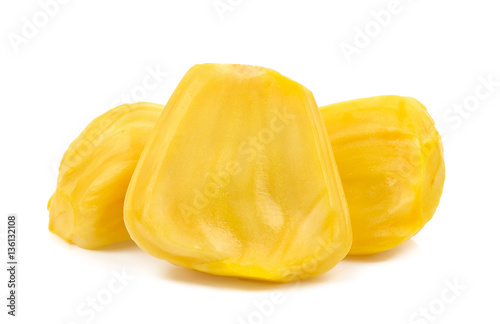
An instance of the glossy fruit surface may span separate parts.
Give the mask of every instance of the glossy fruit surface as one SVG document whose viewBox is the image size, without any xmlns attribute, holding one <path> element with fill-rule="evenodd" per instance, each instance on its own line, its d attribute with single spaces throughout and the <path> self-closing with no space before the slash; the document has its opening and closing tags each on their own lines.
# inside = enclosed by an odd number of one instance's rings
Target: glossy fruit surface
<svg viewBox="0 0 500 324">
<path fill-rule="evenodd" d="M 189 70 L 171 97 L 139 161 L 128 191 L 125 204 L 125 222 L 132 238 L 142 249 L 154 256 L 178 265 L 213 274 L 276 281 L 288 281 L 320 274 L 330 269 L 347 254 L 352 240 L 346 204 L 325 128 L 312 94 L 304 87 L 272 70 L 255 66 L 216 64 L 195 65 Z"/>
</svg>

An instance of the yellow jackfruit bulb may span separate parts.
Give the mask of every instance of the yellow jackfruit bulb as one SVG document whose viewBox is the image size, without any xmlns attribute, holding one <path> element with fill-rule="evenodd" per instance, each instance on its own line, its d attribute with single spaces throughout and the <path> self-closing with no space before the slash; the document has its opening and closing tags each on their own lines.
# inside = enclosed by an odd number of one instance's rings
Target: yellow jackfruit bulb
<svg viewBox="0 0 500 324">
<path fill-rule="evenodd" d="M 349 255 L 369 255 L 390 249 L 415 235 L 432 217 L 439 203 L 443 188 L 445 175 L 442 141 L 431 117 L 421 103 L 411 97 L 387 96 L 379 96 L 348 101 L 321 107 L 321 112 L 325 122 L 342 181 L 349 208 L 353 234 L 353 243 Z"/>
<path fill-rule="evenodd" d="M 130 239 L 123 220 L 123 205 L 127 188 L 140 155 L 162 110 L 163 106 L 157 104 L 140 102 L 133 104 L 125 104 L 110 110 L 92 121 L 68 148 L 61 161 L 56 190 L 48 202 L 49 218 L 49 229 L 68 242 L 73 243 L 83 248 L 94 249 L 105 245 Z"/>
<path fill-rule="evenodd" d="M 255 66 L 216 64 L 202 64 L 190 69 L 175 90 L 159 120 L 134 172 L 126 197 L 124 214 L 126 226 L 133 240 L 144 250 L 154 256 L 177 265 L 212 274 L 282 282 L 318 275 L 330 269 L 348 253 L 352 239 L 346 203 L 323 121 L 312 94 L 304 87 L 272 70 Z"/>
</svg>

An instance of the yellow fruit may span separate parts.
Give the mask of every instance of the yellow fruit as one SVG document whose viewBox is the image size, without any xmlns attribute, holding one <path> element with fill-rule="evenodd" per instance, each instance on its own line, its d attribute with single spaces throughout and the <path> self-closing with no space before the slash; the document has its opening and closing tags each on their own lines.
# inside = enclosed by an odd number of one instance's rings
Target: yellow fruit
<svg viewBox="0 0 500 324">
<path fill-rule="evenodd" d="M 432 217 L 439 203 L 443 187 L 445 175 L 442 142 L 431 117 L 421 103 L 411 97 L 387 96 L 376 97 L 353 100 L 322 107 L 321 111 L 328 131 L 349 207 L 353 234 L 353 243 L 349 255 L 368 255 L 391 249 L 416 234 Z"/>
<path fill-rule="evenodd" d="M 93 120 L 70 146 L 64 155 L 60 165 L 56 191 L 52 196 L 48 204 L 49 214 L 49 229 L 62 238 L 83 248 L 91 249 L 96 248 L 109 244 L 130 239 L 123 221 L 123 204 L 127 187 L 140 155 L 162 110 L 162 105 L 150 103 L 125 104 L 109 111 Z"/>
<path fill-rule="evenodd" d="M 177 265 L 217 275 L 242 277 L 282 282 L 317 275 L 330 269 L 348 253 L 352 238 L 345 200 L 326 132 L 313 96 L 306 88 L 270 69 L 242 65 L 202 64 L 190 69 L 177 87 L 160 118 L 134 172 L 126 197 L 124 214 L 126 226 L 133 240 L 144 250 L 154 256 Z"/>
</svg>

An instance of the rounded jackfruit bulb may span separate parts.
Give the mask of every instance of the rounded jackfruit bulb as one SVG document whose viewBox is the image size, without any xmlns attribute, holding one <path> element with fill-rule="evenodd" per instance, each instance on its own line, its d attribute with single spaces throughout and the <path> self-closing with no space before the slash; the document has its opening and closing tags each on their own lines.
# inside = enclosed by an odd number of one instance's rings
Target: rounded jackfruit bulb
<svg viewBox="0 0 500 324">
<path fill-rule="evenodd" d="M 349 208 L 353 234 L 353 243 L 349 255 L 369 255 L 390 249 L 415 235 L 432 217 L 439 203 L 444 183 L 445 171 L 442 142 L 431 117 L 421 103 L 411 97 L 387 96 L 376 97 L 353 100 L 322 107 L 321 110 L 329 135 L 338 166 Z"/>
<path fill-rule="evenodd" d="M 110 110 L 92 121 L 70 146 L 64 155 L 60 165 L 56 191 L 52 196 L 48 204 L 49 214 L 49 229 L 62 238 L 83 248 L 92 249 L 113 243 L 130 239 L 123 220 L 123 205 L 127 188 L 140 155 L 163 108 L 161 105 L 150 103 L 136 103 L 123 105 Z"/>
<path fill-rule="evenodd" d="M 195 66 L 188 71 L 171 97 L 154 130 L 134 173 L 126 197 L 124 214 L 126 226 L 133 240 L 144 250 L 154 256 L 177 265 L 217 275 L 242 277 L 273 281 L 288 281 L 320 274 L 330 269 L 348 253 L 352 239 L 346 203 L 323 121 L 312 95 L 306 88 L 270 69 L 242 65 L 204 64 Z"/>
</svg>

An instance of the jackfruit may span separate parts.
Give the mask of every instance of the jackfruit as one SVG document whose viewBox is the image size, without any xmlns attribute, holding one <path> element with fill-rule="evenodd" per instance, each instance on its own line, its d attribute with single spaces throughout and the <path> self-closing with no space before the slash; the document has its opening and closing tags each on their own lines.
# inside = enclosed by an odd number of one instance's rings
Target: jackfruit
<svg viewBox="0 0 500 324">
<path fill-rule="evenodd" d="M 379 96 L 370 98 L 358 99 L 325 106 L 320 108 L 325 122 L 342 181 L 349 208 L 353 234 L 353 243 L 349 255 L 370 255 L 390 249 L 415 235 L 432 217 L 439 203 L 443 188 L 445 176 L 445 170 L 442 141 L 431 117 L 424 106 L 414 98 L 394 96 Z"/>
<path fill-rule="evenodd" d="M 312 94 L 306 88 L 270 69 L 254 66 L 222 64 L 204 64 L 195 66 L 188 71 L 174 92 L 154 129 L 134 172 L 126 197 L 124 211 L 125 223 L 132 238 L 142 249 L 154 256 L 177 265 L 212 274 L 282 282 L 318 275 L 330 269 L 346 255 L 350 248 L 352 239 L 346 202 L 324 124 Z"/>
<path fill-rule="evenodd" d="M 147 140 L 162 110 L 162 105 L 141 102 L 133 104 L 125 104 L 110 110 L 92 121 L 69 147 L 61 161 L 57 183 L 57 187 L 48 204 L 49 216 L 49 229 L 69 243 L 73 243 L 83 248 L 94 249 L 105 245 L 130 239 L 123 220 L 123 204 L 130 179 Z"/>
</svg>

